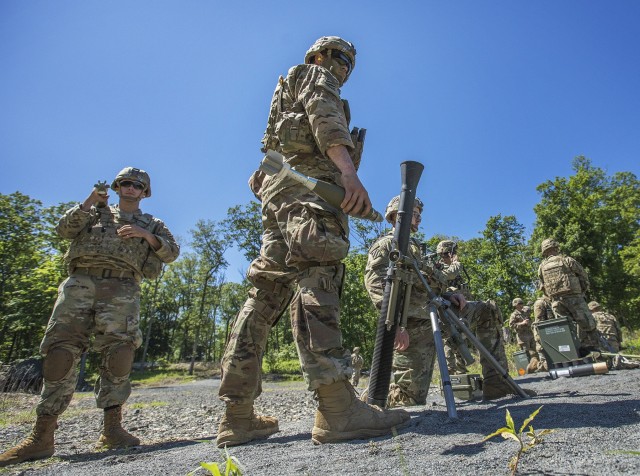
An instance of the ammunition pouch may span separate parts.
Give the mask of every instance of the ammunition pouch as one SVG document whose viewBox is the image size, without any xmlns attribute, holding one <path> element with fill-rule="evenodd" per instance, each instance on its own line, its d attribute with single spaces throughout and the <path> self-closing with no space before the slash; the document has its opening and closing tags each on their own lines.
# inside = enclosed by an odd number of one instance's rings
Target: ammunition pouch
<svg viewBox="0 0 640 476">
<path fill-rule="evenodd" d="M 286 111 L 279 114 L 275 127 L 275 131 L 279 141 L 282 153 L 287 154 L 310 154 L 315 150 L 316 144 L 306 112 L 292 112 Z"/>
<path fill-rule="evenodd" d="M 353 163 L 356 170 L 356 172 L 359 168 L 363 151 L 364 144 L 366 132 L 366 129 L 360 129 L 355 127 L 350 131 L 351 139 L 354 145 L 354 149 L 348 150 Z"/>
</svg>

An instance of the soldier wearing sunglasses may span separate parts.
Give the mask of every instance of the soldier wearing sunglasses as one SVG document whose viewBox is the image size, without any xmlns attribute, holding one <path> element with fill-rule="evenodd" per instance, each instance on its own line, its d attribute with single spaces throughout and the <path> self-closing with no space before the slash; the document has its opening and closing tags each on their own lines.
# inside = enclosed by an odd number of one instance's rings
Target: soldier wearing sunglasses
<svg viewBox="0 0 640 476">
<path fill-rule="evenodd" d="M 250 180 L 251 189 L 262 202 L 263 235 L 260 256 L 251 263 L 247 276 L 253 287 L 234 322 L 221 364 L 222 376 L 219 394 L 227 406 L 216 437 L 218 447 L 238 445 L 271 435 L 279 430 L 276 417 L 256 415 L 253 402 L 261 394 L 261 363 L 269 332 L 289 303 L 293 330 L 303 374 L 309 390 L 315 392 L 319 404 L 311 437 L 315 444 L 374 437 L 391 433 L 392 428 L 408 422 L 410 415 L 403 411 L 383 411 L 360 402 L 349 379 L 352 373 L 351 351 L 343 346 L 339 320 L 340 304 L 339 295 L 344 274 L 343 260 L 349 249 L 347 213 L 365 216 L 371 209 L 370 199 L 357 174 L 363 138 L 355 129 L 349 131 L 349 107 L 340 95 L 340 89 L 354 70 L 356 54 L 354 46 L 340 37 L 319 38 L 306 53 L 304 63 L 291 68 L 285 77 L 280 77 L 274 93 L 263 143 L 263 152 L 272 149 L 284 155 L 287 162 L 302 173 L 345 187 L 345 197 L 340 208 L 334 207 L 304 187 L 286 178 L 255 173 Z"/>
<path fill-rule="evenodd" d="M 93 335 L 92 349 L 102 354 L 100 373 L 95 390 L 97 407 L 104 409 L 103 429 L 97 444 L 98 448 L 114 448 L 136 446 L 141 442 L 122 427 L 122 406 L 131 393 L 129 377 L 136 348 L 140 346 L 143 337 L 139 329 L 140 285 L 142 278 L 154 279 L 160 275 L 163 264 L 174 261 L 179 256 L 179 248 L 171 233 L 162 221 L 140 210 L 139 201 L 151 195 L 150 176 L 143 170 L 128 166 L 117 175 L 111 186 L 119 198 L 118 204 L 108 206 L 107 184 L 98 184 L 84 201 L 66 212 L 56 227 L 57 234 L 72 241 L 65 258 L 70 276 L 59 286 L 59 296 L 48 324 L 40 349 L 44 356 L 43 367 L 44 386 L 36 410 L 37 419 L 32 432 L 24 441 L 0 455 L 0 467 L 48 457 L 54 454 L 54 435 L 58 417 L 69 405 L 76 386 L 77 366 L 81 356 L 89 347 Z"/>
</svg>

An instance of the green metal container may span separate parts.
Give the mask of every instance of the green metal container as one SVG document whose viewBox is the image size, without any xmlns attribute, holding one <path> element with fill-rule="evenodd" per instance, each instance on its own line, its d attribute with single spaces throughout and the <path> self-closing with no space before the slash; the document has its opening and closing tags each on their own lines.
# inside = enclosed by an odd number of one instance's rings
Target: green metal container
<svg viewBox="0 0 640 476">
<path fill-rule="evenodd" d="M 454 397 L 463 400 L 473 400 L 482 398 L 482 377 L 478 374 L 458 374 L 456 375 L 450 375 L 451 384 Z M 442 386 L 441 391 L 442 393 Z"/>
<path fill-rule="evenodd" d="M 524 376 L 527 372 L 527 368 L 529 363 L 529 359 L 528 355 L 526 351 L 518 351 L 513 354 L 513 357 L 516 369 L 519 376 Z"/>
<path fill-rule="evenodd" d="M 537 327 L 543 349 L 547 359 L 550 368 L 555 365 L 561 363 L 579 360 L 580 358 L 578 351 L 580 346 L 578 341 L 572 324 L 566 318 L 559 318 L 550 320 L 538 322 Z"/>
</svg>

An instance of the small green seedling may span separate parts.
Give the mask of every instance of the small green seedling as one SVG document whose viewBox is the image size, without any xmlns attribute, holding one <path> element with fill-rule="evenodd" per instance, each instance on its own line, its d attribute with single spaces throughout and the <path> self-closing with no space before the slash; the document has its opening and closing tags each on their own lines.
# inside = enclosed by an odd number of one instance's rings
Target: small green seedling
<svg viewBox="0 0 640 476">
<path fill-rule="evenodd" d="M 518 452 L 510 459 L 509 466 L 512 476 L 516 475 L 518 464 L 523 453 L 530 449 L 542 441 L 542 436 L 555 431 L 551 429 L 543 429 L 536 433 L 535 429 L 530 424 L 542 408 L 541 406 L 531 414 L 524 422 L 518 431 L 516 431 L 514 422 L 508 409 L 506 411 L 506 427 L 501 428 L 484 438 L 483 442 L 495 436 L 500 435 L 505 439 L 511 439 L 515 441 L 519 444 Z M 523 433 L 528 425 L 528 430 L 523 435 Z"/>
<path fill-rule="evenodd" d="M 199 462 L 200 466 L 208 471 L 211 475 L 216 476 L 222 476 L 224 473 L 224 476 L 242 476 L 242 468 L 238 459 L 234 456 L 230 456 L 226 447 L 225 448 L 225 452 L 226 462 L 225 471 L 226 472 L 222 473 L 217 462 Z M 192 476 L 201 469 L 199 468 L 195 470 L 188 473 L 188 476 Z"/>
</svg>

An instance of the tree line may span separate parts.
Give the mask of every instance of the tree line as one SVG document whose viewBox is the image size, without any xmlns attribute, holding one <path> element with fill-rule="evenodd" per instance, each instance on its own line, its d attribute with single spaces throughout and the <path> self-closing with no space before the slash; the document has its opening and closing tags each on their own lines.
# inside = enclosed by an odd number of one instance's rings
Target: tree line
<svg viewBox="0 0 640 476">
<path fill-rule="evenodd" d="M 541 199 L 534 207 L 536 218 L 531 236 L 526 236 L 525 227 L 513 216 L 491 215 L 479 237 L 464 240 L 443 234 L 422 238 L 433 251 L 441 239 L 452 239 L 458 242 L 458 254 L 468 272 L 471 289 L 476 299 L 494 299 L 506 317 L 511 311 L 511 300 L 517 296 L 531 302 L 537 298 L 537 268 L 540 261 L 539 245 L 544 238 L 552 236 L 558 240 L 564 253 L 575 257 L 589 273 L 591 286 L 587 299 L 599 301 L 627 327 L 636 329 L 640 324 L 640 183 L 632 172 L 619 172 L 610 176 L 583 156 L 573 160 L 573 175 L 546 181 L 537 187 Z M 219 362 L 233 320 L 243 303 L 250 285 L 227 281 L 225 253 L 234 246 L 250 261 L 259 255 L 261 230 L 260 204 L 253 201 L 229 208 L 221 221 L 199 220 L 189 234 L 188 249 L 156 279 L 142 283 L 141 324 L 144 341 L 135 358 L 142 361 L 189 362 Z M 66 275 L 62 258 L 69 244 L 53 232 L 58 219 L 73 204 L 65 203 L 47 207 L 35 198 L 16 192 L 0 196 L 0 361 L 7 362 L 36 355 L 57 294 L 57 287 Z M 368 248 L 377 237 L 388 230 L 388 225 L 351 219 L 352 246 L 345 263 L 346 271 L 342 295 L 341 324 L 345 347 L 360 346 L 366 358 L 373 353 L 377 316 L 363 284 Z M 296 357 L 289 318 L 286 311 L 270 335 L 265 357 L 269 363 Z"/>
</svg>

